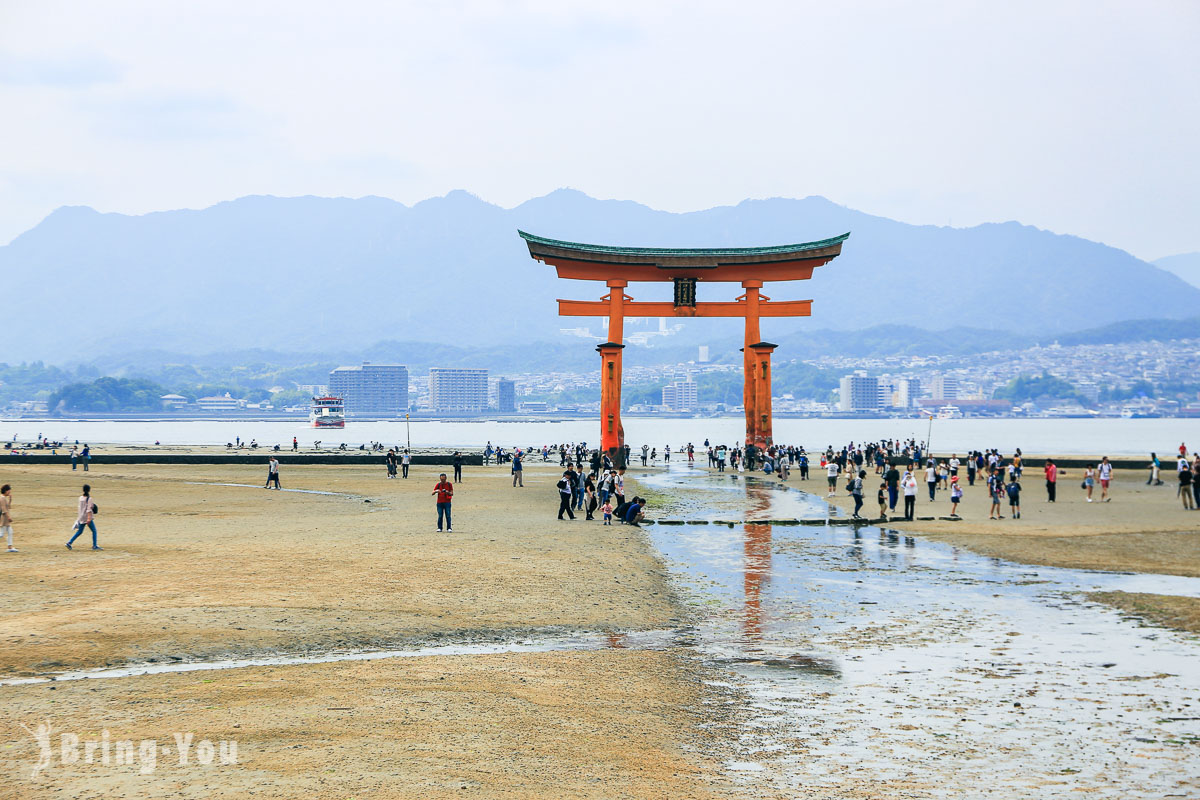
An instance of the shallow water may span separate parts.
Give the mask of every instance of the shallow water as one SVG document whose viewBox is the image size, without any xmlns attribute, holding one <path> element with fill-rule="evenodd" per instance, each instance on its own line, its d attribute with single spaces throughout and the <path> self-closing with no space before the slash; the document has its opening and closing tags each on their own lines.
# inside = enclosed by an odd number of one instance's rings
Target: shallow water
<svg viewBox="0 0 1200 800">
<path fill-rule="evenodd" d="M 736 685 L 750 696 L 752 722 L 740 731 L 741 754 L 728 768 L 748 782 L 769 781 L 781 790 L 846 785 L 847 778 L 878 787 L 889 782 L 916 796 L 1058 797 L 1089 791 L 1124 797 L 1200 796 L 1200 648 L 1194 638 L 1140 625 L 1078 596 L 1082 591 L 1118 589 L 1200 597 L 1200 578 L 1067 570 L 1014 564 L 874 527 L 798 527 L 751 523 L 734 526 L 694 525 L 649 527 L 648 534 L 703 617 L 694 640 L 700 655 L 737 675 Z M 818 497 L 742 477 L 737 483 L 750 513 L 776 519 L 825 505 Z M 657 490 L 703 487 L 703 491 L 728 492 L 733 480 L 680 469 L 645 480 Z"/>
</svg>

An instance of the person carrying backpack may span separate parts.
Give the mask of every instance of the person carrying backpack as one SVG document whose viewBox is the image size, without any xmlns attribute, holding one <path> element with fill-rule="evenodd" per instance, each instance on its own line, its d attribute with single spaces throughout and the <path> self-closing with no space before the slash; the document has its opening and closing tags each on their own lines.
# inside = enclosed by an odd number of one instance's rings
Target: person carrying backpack
<svg viewBox="0 0 1200 800">
<path fill-rule="evenodd" d="M 572 502 L 574 491 L 574 483 L 571 476 L 572 474 L 569 470 L 564 472 L 561 479 L 556 485 L 560 495 L 560 506 L 558 510 L 558 519 L 562 521 L 564 511 L 572 521 L 576 518 L 572 510 Z"/>
<path fill-rule="evenodd" d="M 1008 496 L 1010 507 L 1010 511 L 1014 519 L 1019 519 L 1021 515 L 1020 510 L 1020 495 L 1021 487 L 1018 480 L 1013 480 L 1006 486 L 1006 492 Z"/>
</svg>

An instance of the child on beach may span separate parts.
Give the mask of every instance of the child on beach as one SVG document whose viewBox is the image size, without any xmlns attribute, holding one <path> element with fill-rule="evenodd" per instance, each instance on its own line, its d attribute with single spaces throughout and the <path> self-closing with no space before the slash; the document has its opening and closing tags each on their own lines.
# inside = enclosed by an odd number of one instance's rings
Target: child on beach
<svg viewBox="0 0 1200 800">
<path fill-rule="evenodd" d="M 877 500 L 879 507 L 879 515 L 881 519 L 886 519 L 887 515 L 887 505 L 886 482 L 881 482 L 878 489 L 877 496 Z"/>
<path fill-rule="evenodd" d="M 11 486 L 5 483 L 0 489 L 0 536 L 7 536 L 7 553 L 16 553 L 20 551 L 13 546 L 13 538 L 11 508 L 12 497 L 11 496 Z"/>
<path fill-rule="evenodd" d="M 1004 519 L 1000 513 L 1001 509 L 1001 500 L 1004 482 L 1003 473 L 999 468 L 993 467 L 988 479 L 987 483 L 991 500 L 991 507 L 989 515 L 989 519 Z"/>
<path fill-rule="evenodd" d="M 951 517 L 958 517 L 957 509 L 963 495 L 963 491 L 956 475 L 951 478 L 951 496 L 952 506 L 950 514 Z"/>
<path fill-rule="evenodd" d="M 1093 464 L 1088 464 L 1085 470 L 1081 488 L 1085 489 L 1087 494 L 1086 497 L 1087 502 L 1093 502 L 1093 493 L 1095 478 L 1095 470 Z"/>
<path fill-rule="evenodd" d="M 612 525 L 613 506 L 611 500 L 607 499 L 602 507 L 603 519 L 603 525 Z"/>
</svg>

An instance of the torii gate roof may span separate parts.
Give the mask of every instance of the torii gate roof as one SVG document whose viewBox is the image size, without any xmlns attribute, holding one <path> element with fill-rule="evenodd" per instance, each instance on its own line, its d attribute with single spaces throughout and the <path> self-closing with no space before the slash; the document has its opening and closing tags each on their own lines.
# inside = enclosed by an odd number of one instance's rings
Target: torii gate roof
<svg viewBox="0 0 1200 800">
<path fill-rule="evenodd" d="M 559 277 L 590 280 L 620 279 L 638 281 L 669 281 L 675 278 L 692 277 L 707 281 L 773 280 L 809 279 L 814 268 L 826 263 L 840 254 L 842 245 L 850 233 L 814 242 L 757 247 L 729 248 L 679 248 L 633 247 L 588 244 L 549 239 L 518 230 L 534 259 L 556 266 Z"/>
</svg>

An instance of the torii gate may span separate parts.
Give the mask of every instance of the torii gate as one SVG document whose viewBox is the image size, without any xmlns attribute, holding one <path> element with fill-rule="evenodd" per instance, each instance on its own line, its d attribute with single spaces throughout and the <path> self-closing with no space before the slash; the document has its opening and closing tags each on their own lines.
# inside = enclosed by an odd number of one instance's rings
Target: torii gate
<svg viewBox="0 0 1200 800">
<path fill-rule="evenodd" d="M 760 293 L 765 281 L 808 280 L 815 269 L 837 257 L 848 234 L 809 243 L 762 247 L 685 249 L 625 247 L 584 244 L 554 240 L 519 231 L 533 259 L 555 266 L 559 278 L 605 281 L 610 292 L 598 301 L 558 300 L 560 316 L 609 317 L 608 341 L 596 347 L 601 356 L 601 447 L 619 468 L 624 469 L 624 436 L 620 418 L 622 370 L 623 326 L 624 317 L 744 317 L 744 399 L 747 447 L 766 448 L 772 444 L 771 389 L 770 360 L 776 345 L 761 340 L 759 318 L 810 316 L 811 300 L 773 301 Z M 674 282 L 674 302 L 635 302 L 624 291 L 630 282 Z M 696 283 L 701 282 L 739 282 L 746 292 L 731 302 L 696 302 Z"/>
</svg>

